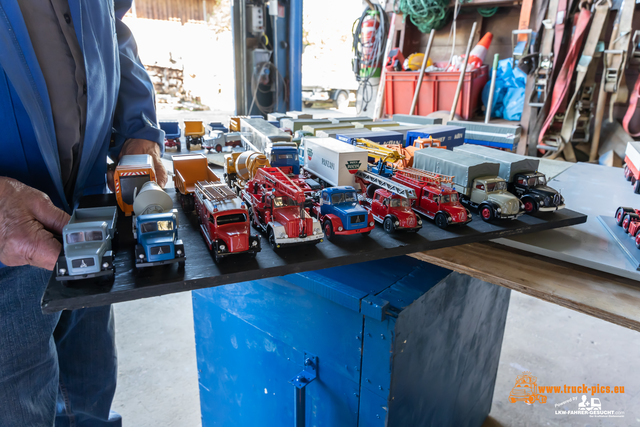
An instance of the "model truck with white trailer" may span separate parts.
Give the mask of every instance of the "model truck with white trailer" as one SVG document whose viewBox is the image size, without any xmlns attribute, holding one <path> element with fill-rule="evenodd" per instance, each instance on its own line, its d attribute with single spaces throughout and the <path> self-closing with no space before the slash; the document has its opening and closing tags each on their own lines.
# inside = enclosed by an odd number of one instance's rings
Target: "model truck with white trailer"
<svg viewBox="0 0 640 427">
<path fill-rule="evenodd" d="M 624 177 L 633 185 L 634 193 L 640 194 L 640 142 L 636 141 L 632 141 L 627 144 L 625 155 Z"/>
<path fill-rule="evenodd" d="M 524 156 L 483 146 L 468 144 L 453 148 L 455 152 L 462 152 L 473 155 L 500 165 L 499 176 L 507 181 L 507 189 L 523 202 L 526 213 L 533 214 L 537 212 L 550 212 L 565 208 L 564 200 L 558 191 L 548 186 L 545 175 L 537 171 L 539 164 L 539 159 Z"/>
<path fill-rule="evenodd" d="M 106 207 L 86 208 L 79 208 L 74 211 L 67 225 L 63 227 L 62 235 L 63 239 L 64 255 L 59 257 L 56 266 L 56 281 L 66 281 L 93 278 L 103 276 L 114 276 L 112 242 L 115 234 L 118 209 L 115 205 Z"/>
<path fill-rule="evenodd" d="M 305 164 L 304 169 L 308 172 L 327 184 L 323 186 L 347 186 L 356 187 L 355 173 L 359 170 L 367 171 L 368 152 L 360 148 L 349 145 L 332 138 L 320 138 L 304 137 L 305 157 Z"/>
<path fill-rule="evenodd" d="M 476 208 L 484 221 L 490 221 L 494 219 L 515 219 L 524 213 L 524 205 L 520 200 L 507 191 L 507 182 L 498 176 L 500 167 L 498 163 L 487 161 L 479 157 L 460 152 L 429 147 L 415 153 L 414 164 L 415 168 L 438 174 L 451 176 L 455 189 L 460 195 L 461 201 L 471 207 Z"/>
</svg>

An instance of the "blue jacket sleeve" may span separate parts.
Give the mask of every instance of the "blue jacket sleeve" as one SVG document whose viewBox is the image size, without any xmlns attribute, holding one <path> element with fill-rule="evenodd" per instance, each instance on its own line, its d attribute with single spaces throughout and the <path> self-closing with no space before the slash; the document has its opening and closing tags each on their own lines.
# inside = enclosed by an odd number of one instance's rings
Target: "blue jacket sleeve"
<svg viewBox="0 0 640 427">
<path fill-rule="evenodd" d="M 114 0 L 116 31 L 119 49 L 120 71 L 120 85 L 113 125 L 116 134 L 115 145 L 109 153 L 112 158 L 117 158 L 125 139 L 136 138 L 145 139 L 157 142 L 161 150 L 164 151 L 164 132 L 158 126 L 156 117 L 154 88 L 149 76 L 138 57 L 136 42 L 129 28 L 122 22 L 122 18 L 131 6 L 131 0 Z"/>
</svg>

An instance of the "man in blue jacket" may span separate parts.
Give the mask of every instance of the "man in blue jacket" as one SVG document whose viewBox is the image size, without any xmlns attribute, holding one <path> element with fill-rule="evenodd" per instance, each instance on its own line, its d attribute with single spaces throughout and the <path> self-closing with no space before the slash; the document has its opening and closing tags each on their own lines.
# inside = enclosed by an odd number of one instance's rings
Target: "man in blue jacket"
<svg viewBox="0 0 640 427">
<path fill-rule="evenodd" d="M 164 133 L 157 128 L 152 84 L 138 58 L 134 38 L 121 20 L 132 0 L 103 1 L 57 0 L 0 0 L 0 382 L 0 426 L 120 426 L 122 421 L 110 408 L 115 390 L 117 373 L 113 318 L 110 306 L 46 315 L 41 312 L 40 301 L 61 247 L 53 234 L 59 234 L 82 195 L 106 192 L 107 155 L 116 160 L 124 154 L 149 154 L 153 156 L 159 183 L 164 186 L 167 178 L 160 157 Z"/>
</svg>

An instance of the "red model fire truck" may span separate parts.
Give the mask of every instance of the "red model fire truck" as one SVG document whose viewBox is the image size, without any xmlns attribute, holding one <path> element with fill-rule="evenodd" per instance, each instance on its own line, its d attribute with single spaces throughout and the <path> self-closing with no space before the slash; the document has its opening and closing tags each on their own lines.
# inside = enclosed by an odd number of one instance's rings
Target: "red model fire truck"
<svg viewBox="0 0 640 427">
<path fill-rule="evenodd" d="M 391 179 L 369 171 L 358 171 L 356 174 L 356 180 L 360 185 L 362 190 L 361 197 L 361 205 L 367 209 L 372 215 L 374 220 L 382 224 L 384 230 L 389 233 L 397 231 L 412 231 L 416 232 L 420 230 L 422 226 L 422 221 L 419 216 L 415 214 L 411 207 L 412 201 L 417 197 L 414 190 L 402 184 L 397 183 Z"/>
<path fill-rule="evenodd" d="M 413 168 L 405 168 L 407 169 L 397 171 L 392 178 L 395 181 L 415 190 L 416 198 L 413 200 L 412 207 L 415 211 L 433 220 L 437 226 L 443 229 L 450 225 L 459 224 L 468 224 L 472 219 L 471 213 L 459 201 L 458 194 L 450 185 L 453 178 L 428 172 Z"/>
<path fill-rule="evenodd" d="M 292 245 L 308 243 L 315 244 L 323 241 L 324 236 L 321 225 L 317 219 L 313 218 L 304 207 L 307 197 L 304 190 L 300 187 L 279 168 L 265 167 L 259 169 L 253 179 L 249 180 L 241 194 L 242 199 L 248 204 L 250 219 L 253 225 L 264 232 L 268 237 L 269 242 L 274 249 Z"/>
<path fill-rule="evenodd" d="M 209 248 L 212 252 L 216 262 L 229 255 L 246 253 L 254 257 L 261 250 L 260 237 L 251 235 L 248 209 L 238 196 L 225 184 L 206 181 L 200 181 L 195 184 L 195 209 L 197 214 L 201 232 Z"/>
</svg>

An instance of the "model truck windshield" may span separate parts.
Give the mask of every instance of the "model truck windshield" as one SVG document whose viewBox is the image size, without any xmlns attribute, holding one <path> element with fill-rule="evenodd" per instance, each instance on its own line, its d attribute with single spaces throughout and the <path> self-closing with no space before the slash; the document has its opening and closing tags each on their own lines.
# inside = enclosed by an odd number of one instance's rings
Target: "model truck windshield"
<svg viewBox="0 0 640 427">
<path fill-rule="evenodd" d="M 487 183 L 486 190 L 489 193 L 500 191 L 506 191 L 506 182 L 502 181 L 498 182 L 493 182 Z"/>
<path fill-rule="evenodd" d="M 246 218 L 245 214 L 241 213 L 236 213 L 238 214 L 221 215 L 217 217 L 217 225 L 219 226 L 236 223 L 245 223 L 247 219 Z"/>
<path fill-rule="evenodd" d="M 87 231 L 85 232 L 76 232 L 67 234 L 66 238 L 67 244 L 73 244 L 87 242 L 95 241 L 99 241 L 103 240 L 101 231 Z"/>
<path fill-rule="evenodd" d="M 458 202 L 458 195 L 456 194 L 453 194 L 449 195 L 442 195 L 441 198 L 441 203 L 447 204 L 450 203 L 454 203 Z"/>
<path fill-rule="evenodd" d="M 274 207 L 277 208 L 291 206 L 296 206 L 297 204 L 290 198 L 286 196 L 282 196 L 280 197 L 276 197 L 273 199 Z"/>
<path fill-rule="evenodd" d="M 390 207 L 401 208 L 407 208 L 409 207 L 409 203 L 408 199 L 391 199 L 390 203 Z"/>
<path fill-rule="evenodd" d="M 344 193 L 340 193 L 332 194 L 331 199 L 332 204 L 337 205 L 337 204 L 346 203 L 353 203 L 357 202 L 356 193 L 354 192 L 348 192 Z"/>
<path fill-rule="evenodd" d="M 145 233 L 159 231 L 169 231 L 173 230 L 173 221 L 158 221 L 156 222 L 148 222 L 141 224 L 140 229 L 141 233 Z"/>
</svg>

